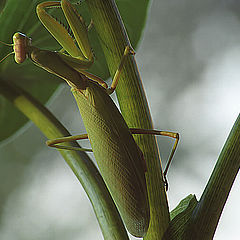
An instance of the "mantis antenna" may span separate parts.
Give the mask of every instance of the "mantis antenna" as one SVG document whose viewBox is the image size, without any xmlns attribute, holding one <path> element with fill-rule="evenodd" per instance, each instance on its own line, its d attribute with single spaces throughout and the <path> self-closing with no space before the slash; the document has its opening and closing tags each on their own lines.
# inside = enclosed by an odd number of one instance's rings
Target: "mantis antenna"
<svg viewBox="0 0 240 240">
<path fill-rule="evenodd" d="M 0 60 L 0 63 L 4 61 L 8 56 L 9 58 L 9 56 L 14 54 L 14 51 L 9 53 Z M 14 45 L 12 42 L 11 44 L 0 41 L 0 43 L 8 46 L 14 46 Z"/>
</svg>

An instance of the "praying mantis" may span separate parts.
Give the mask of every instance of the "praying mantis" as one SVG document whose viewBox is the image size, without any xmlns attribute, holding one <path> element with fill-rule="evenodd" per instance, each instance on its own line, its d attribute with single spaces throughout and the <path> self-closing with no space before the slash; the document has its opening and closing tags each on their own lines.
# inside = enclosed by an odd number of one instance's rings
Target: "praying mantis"
<svg viewBox="0 0 240 240">
<path fill-rule="evenodd" d="M 88 138 L 89 140 L 101 174 L 117 206 L 123 220 L 129 232 L 136 237 L 143 237 L 147 232 L 149 224 L 150 218 L 148 198 L 145 174 L 147 171 L 147 166 L 142 153 L 140 149 L 134 140 L 132 134 L 148 134 L 169 136 L 176 139 L 164 173 L 165 177 L 179 140 L 179 135 L 172 132 L 129 128 L 123 118 L 117 107 L 109 96 L 116 89 L 119 78 L 127 57 L 134 54 L 132 47 L 127 45 L 123 51 L 122 59 L 116 72 L 110 88 L 107 85 L 102 79 L 86 71 L 93 64 L 94 60 L 93 54 L 88 37 L 88 29 L 83 19 L 72 4 L 66 0 L 61 1 L 54 1 L 44 2 L 38 5 L 36 10 L 39 18 L 42 23 L 52 36 L 56 39 L 63 49 L 59 52 L 55 51 L 43 50 L 32 46 L 31 39 L 22 33 L 15 33 L 13 37 L 13 46 L 15 57 L 15 61 L 20 64 L 28 57 L 33 63 L 47 71 L 65 80 L 69 85 L 76 101 L 86 129 L 87 134 L 56 139 L 47 141 L 47 145 L 61 149 L 74 150 L 87 150 L 64 146 L 64 142 Z M 49 14 L 45 9 L 59 6 L 62 10 L 73 33 L 73 38 L 68 32 L 65 27 Z"/>
</svg>

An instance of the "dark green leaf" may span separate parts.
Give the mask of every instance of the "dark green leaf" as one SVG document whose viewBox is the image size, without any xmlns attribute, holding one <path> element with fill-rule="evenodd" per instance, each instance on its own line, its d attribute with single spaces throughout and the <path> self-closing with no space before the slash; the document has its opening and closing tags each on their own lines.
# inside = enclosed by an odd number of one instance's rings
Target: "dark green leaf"
<svg viewBox="0 0 240 240">
<path fill-rule="evenodd" d="M 195 195 L 190 194 L 179 203 L 177 207 L 173 210 L 170 212 L 171 221 L 167 230 L 164 235 L 163 240 L 179 240 L 188 239 L 187 235 L 187 231 L 189 227 L 191 217 L 194 210 L 198 203 Z"/>
<path fill-rule="evenodd" d="M 7 43 L 12 43 L 11 38 L 15 32 L 21 32 L 32 38 L 32 44 L 37 47 L 50 50 L 62 49 L 41 24 L 38 19 L 35 11 L 37 4 L 44 1 L 36 0 L 7 0 L 4 9 L 0 15 L 0 40 Z M 43 103 L 45 103 L 53 93 L 57 87 L 62 81 L 56 77 L 35 66 L 31 62 L 27 60 L 21 65 L 15 64 L 13 54 L 0 64 L 0 78 L 8 81 L 12 81 L 26 90 Z M 144 0 L 138 1 L 128 0 L 122 1 L 118 0 L 117 3 L 132 42 L 135 47 L 140 38 L 142 30 L 144 26 L 146 17 L 148 1 Z M 27 119 L 2 97 L 0 97 L 0 128 L 1 130 L 0 141 L 5 139 L 11 135 L 26 123 Z M 103 53 L 95 31 L 93 27 L 89 33 L 93 51 L 96 57 L 95 62 L 89 71 L 105 79 L 109 76 L 109 74 Z M 85 19 L 86 23 L 90 23 L 89 15 L 84 2 L 76 6 Z M 12 51 L 11 47 L 3 45 L 0 46 L 0 60 L 8 53 Z M 53 15 L 64 21 L 60 8 L 53 11 Z M 3 9 L 5 0 L 0 6 Z"/>
</svg>

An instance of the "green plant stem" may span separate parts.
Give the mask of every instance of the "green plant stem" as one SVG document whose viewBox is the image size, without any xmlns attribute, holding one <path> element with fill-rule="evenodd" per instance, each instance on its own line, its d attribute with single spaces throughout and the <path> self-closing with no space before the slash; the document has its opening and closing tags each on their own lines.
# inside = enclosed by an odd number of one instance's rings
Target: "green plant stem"
<svg viewBox="0 0 240 240">
<path fill-rule="evenodd" d="M 192 217 L 190 230 L 188 239 L 205 240 L 209 240 L 213 238 L 218 222 L 232 186 L 240 167 L 240 115 L 239 115 L 228 137 L 219 157 L 211 176 Z"/>
<path fill-rule="evenodd" d="M 156 239 L 161 239 L 169 224 L 169 219 L 170 221 L 167 199 L 163 182 L 162 169 L 157 144 L 154 136 L 146 135 L 142 135 L 138 136 L 135 136 L 135 140 L 143 152 L 147 165 L 148 170 L 146 174 L 151 217 L 149 230 L 145 239 L 151 240 Z M 119 66 L 125 47 L 130 44 L 127 35 L 117 8 L 115 2 L 112 0 L 87 0 L 87 4 L 102 46 L 108 65 L 111 76 L 113 77 Z M 118 85 L 116 90 L 117 96 L 122 114 L 129 127 L 134 127 L 148 129 L 152 129 L 152 122 L 146 98 L 135 60 L 133 56 L 129 56 L 126 63 Z"/>
<path fill-rule="evenodd" d="M 85 152 L 64 150 L 59 150 L 59 151 L 65 160 L 81 183 L 87 194 L 92 204 L 103 234 L 105 240 L 110 240 L 125 240 L 129 239 L 119 214 L 113 201 L 102 178 L 94 164 Z M 35 124 L 47 138 L 52 139 L 71 135 L 64 127 L 43 105 L 23 90 L 12 84 L 1 79 L 0 80 L 0 94 L 10 101 L 26 116 L 35 123 Z M 79 145 L 75 142 L 70 143 L 65 143 L 70 146 L 79 147 Z M 81 218 L 81 214 L 79 214 L 79 218 Z"/>
</svg>

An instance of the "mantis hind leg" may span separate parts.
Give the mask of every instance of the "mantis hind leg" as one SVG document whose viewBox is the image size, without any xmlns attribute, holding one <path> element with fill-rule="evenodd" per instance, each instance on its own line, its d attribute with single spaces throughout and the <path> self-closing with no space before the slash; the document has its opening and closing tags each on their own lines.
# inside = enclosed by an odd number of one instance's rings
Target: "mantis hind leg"
<svg viewBox="0 0 240 240">
<path fill-rule="evenodd" d="M 163 173 L 163 177 L 166 188 L 167 190 L 168 188 L 168 183 L 166 177 L 169 168 L 171 163 L 179 141 L 179 134 L 174 132 L 164 131 L 146 129 L 132 128 L 130 128 L 130 130 L 131 134 L 158 135 L 170 137 L 175 139 L 175 141 L 171 152 L 168 159 L 165 169 Z M 54 147 L 59 149 L 72 150 L 83 151 L 87 151 L 92 152 L 92 149 L 82 148 L 64 145 L 61 143 L 73 142 L 71 141 L 79 140 L 88 139 L 88 135 L 86 134 L 80 134 L 82 135 L 71 136 L 49 140 L 45 143 L 50 147 Z M 144 164 L 145 166 L 145 161 Z"/>
<path fill-rule="evenodd" d="M 62 143 L 72 142 L 73 141 L 85 139 L 88 139 L 88 135 L 86 134 L 80 134 L 82 135 L 71 136 L 60 138 L 55 139 L 46 141 L 46 144 L 50 147 L 54 147 L 60 149 L 70 150 L 85 151 L 92 152 L 92 149 L 84 148 L 75 147 L 71 146 L 63 145 Z"/>
<path fill-rule="evenodd" d="M 175 141 L 171 152 L 168 159 L 165 169 L 163 173 L 163 177 L 166 188 L 167 191 L 168 187 L 168 183 L 166 177 L 167 173 L 173 158 L 175 152 L 179 141 L 179 134 L 174 132 L 165 131 L 153 130 L 144 129 L 130 128 L 130 132 L 133 134 L 145 134 L 156 135 L 160 135 L 170 137 L 175 139 Z"/>
</svg>

